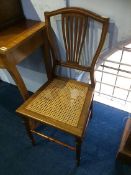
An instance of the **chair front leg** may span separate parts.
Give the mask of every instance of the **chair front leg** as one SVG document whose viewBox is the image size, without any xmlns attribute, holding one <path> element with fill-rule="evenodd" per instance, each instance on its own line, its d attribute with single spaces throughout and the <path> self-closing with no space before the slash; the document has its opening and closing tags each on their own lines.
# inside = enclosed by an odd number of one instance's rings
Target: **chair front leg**
<svg viewBox="0 0 131 175">
<path fill-rule="evenodd" d="M 32 143 L 32 145 L 35 145 L 35 141 L 32 133 L 30 130 L 30 126 L 29 119 L 24 119 L 24 122 L 27 134 L 29 137 Z"/>
<path fill-rule="evenodd" d="M 81 165 L 80 164 L 80 160 L 81 150 L 81 145 L 82 141 L 81 138 L 76 137 L 76 156 L 77 166 Z"/>
</svg>

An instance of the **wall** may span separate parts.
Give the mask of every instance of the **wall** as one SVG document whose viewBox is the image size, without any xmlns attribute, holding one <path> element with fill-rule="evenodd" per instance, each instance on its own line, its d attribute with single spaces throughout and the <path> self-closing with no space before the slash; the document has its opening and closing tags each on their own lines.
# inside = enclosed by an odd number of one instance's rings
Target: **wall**
<svg viewBox="0 0 131 175">
<path fill-rule="evenodd" d="M 112 23 L 113 21 L 118 31 L 118 41 L 120 41 L 128 39 L 128 37 L 131 37 L 131 21 L 129 20 L 131 16 L 131 1 L 129 0 L 108 0 L 110 1 L 104 0 L 80 0 L 82 1 L 76 0 L 70 0 L 70 5 L 73 6 L 79 6 L 85 8 L 87 8 L 97 13 L 105 16 L 110 17 Z"/>
<path fill-rule="evenodd" d="M 113 44 L 113 48 L 118 46 L 119 42 L 123 42 L 129 39 L 131 39 L 131 20 L 129 20 L 131 17 L 131 11 L 130 9 L 131 5 L 131 1 L 129 0 L 111 0 L 109 1 L 101 0 L 56 0 L 22 0 L 22 3 L 25 15 L 27 19 L 31 19 L 44 21 L 44 11 L 49 11 L 54 10 L 58 8 L 65 7 L 66 5 L 75 6 L 86 8 L 104 16 L 110 17 L 110 33 L 112 33 L 112 37 L 111 39 Z M 28 90 L 32 91 L 36 91 L 41 85 L 41 84 L 47 80 L 45 69 L 43 65 L 41 49 L 37 49 L 36 51 L 23 62 L 19 65 L 18 66 L 18 67 L 28 89 Z M 0 70 L 0 76 L 3 80 L 14 84 L 14 83 L 9 75 L 4 69 L 4 71 Z"/>
<path fill-rule="evenodd" d="M 44 19 L 44 11 L 49 11 L 54 10 L 58 8 L 65 7 L 67 3 L 68 4 L 71 6 L 76 6 L 86 8 L 93 11 L 97 13 L 111 18 L 111 22 L 114 22 L 116 27 L 118 30 L 118 41 L 120 41 L 128 39 L 128 37 L 131 37 L 131 21 L 129 21 L 129 20 L 131 16 L 131 0 L 112 0 L 108 1 L 102 0 L 54 0 L 29 0 L 22 0 L 22 2 L 24 10 L 26 17 L 30 19 L 41 20 L 43 21 Z"/>
</svg>

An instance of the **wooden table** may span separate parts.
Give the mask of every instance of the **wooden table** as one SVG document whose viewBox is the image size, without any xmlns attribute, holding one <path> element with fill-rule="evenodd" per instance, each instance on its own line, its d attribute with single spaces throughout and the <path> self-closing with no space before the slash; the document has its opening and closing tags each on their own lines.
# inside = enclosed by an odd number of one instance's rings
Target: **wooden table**
<svg viewBox="0 0 131 175">
<path fill-rule="evenodd" d="M 44 24 L 45 26 L 44 22 L 39 22 L 31 20 L 22 20 L 22 21 L 1 31 L 0 32 L 0 68 L 2 68 L 7 69 L 7 70 L 10 74 L 14 80 L 24 100 L 26 100 L 29 96 L 29 95 L 23 80 L 20 74 L 17 69 L 16 65 L 23 60 L 37 48 L 44 44 Z"/>
</svg>

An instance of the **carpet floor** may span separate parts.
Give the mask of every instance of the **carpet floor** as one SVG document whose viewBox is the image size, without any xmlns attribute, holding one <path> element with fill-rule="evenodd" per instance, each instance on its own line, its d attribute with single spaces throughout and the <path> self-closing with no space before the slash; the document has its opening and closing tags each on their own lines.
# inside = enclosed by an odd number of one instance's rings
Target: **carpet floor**
<svg viewBox="0 0 131 175">
<path fill-rule="evenodd" d="M 94 101 L 94 106 L 93 117 L 88 126 L 82 146 L 81 163 L 80 167 L 77 168 L 75 164 L 75 153 L 63 147 L 56 144 L 40 138 L 36 137 L 37 146 L 32 146 L 29 139 L 26 134 L 24 126 L 21 118 L 15 114 L 15 109 L 22 103 L 22 99 L 16 87 L 4 82 L 0 82 L 0 175 L 131 175 L 131 167 L 124 165 L 119 162 L 116 167 L 115 157 L 119 146 L 121 137 L 126 121 L 128 117 L 128 113 L 108 106 Z M 48 127 L 40 128 L 38 129 L 44 130 L 45 133 L 73 145 L 74 141 L 72 137 Z"/>
</svg>

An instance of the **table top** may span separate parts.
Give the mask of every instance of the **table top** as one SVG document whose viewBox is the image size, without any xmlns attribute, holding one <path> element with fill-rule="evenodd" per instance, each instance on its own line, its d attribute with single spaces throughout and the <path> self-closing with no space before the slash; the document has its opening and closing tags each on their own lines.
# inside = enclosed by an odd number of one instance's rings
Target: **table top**
<svg viewBox="0 0 131 175">
<path fill-rule="evenodd" d="M 14 26 L 11 26 L 1 31 L 0 32 L 0 53 L 3 54 L 7 53 L 7 52 L 16 47 L 28 38 L 30 37 L 38 31 L 42 29 L 46 25 L 44 24 L 46 23 L 37 21 L 29 20 L 23 20 L 19 22 L 18 23 L 13 25 Z"/>
</svg>

